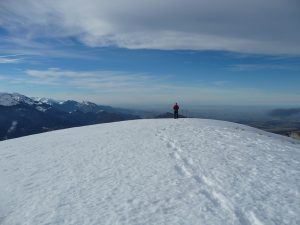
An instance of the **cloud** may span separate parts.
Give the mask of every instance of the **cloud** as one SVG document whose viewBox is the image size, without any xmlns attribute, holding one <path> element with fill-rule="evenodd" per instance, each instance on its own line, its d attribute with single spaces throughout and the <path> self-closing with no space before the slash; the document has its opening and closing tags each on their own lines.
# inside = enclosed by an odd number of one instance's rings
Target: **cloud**
<svg viewBox="0 0 300 225">
<path fill-rule="evenodd" d="M 0 56 L 0 64 L 5 64 L 16 63 L 20 63 L 22 60 L 22 58 L 15 58 L 20 55 L 6 55 L 4 56 Z"/>
<path fill-rule="evenodd" d="M 218 87 L 223 87 L 228 85 L 232 82 L 224 80 L 216 80 L 218 81 L 214 81 L 213 84 Z"/>
<path fill-rule="evenodd" d="M 299 66 L 291 65 L 287 65 L 269 64 L 237 64 L 229 67 L 230 70 L 235 71 L 247 71 L 264 70 L 284 70 L 299 71 L 300 69 L 300 67 Z"/>
<path fill-rule="evenodd" d="M 62 70 L 58 68 L 50 68 L 46 70 L 26 70 L 25 73 L 30 79 L 26 82 L 39 82 L 47 84 L 56 85 L 61 85 L 61 84 L 77 88 L 86 89 L 91 90 L 89 91 L 110 92 L 114 90 L 114 89 L 118 89 L 118 92 L 126 91 L 130 90 L 134 90 L 138 88 L 144 88 L 152 83 L 154 83 L 158 80 L 147 75 L 142 73 L 133 73 L 118 71 L 80 71 Z"/>
<path fill-rule="evenodd" d="M 262 89 L 241 87 L 233 87 L 230 82 L 219 80 L 209 83 L 198 81 L 187 84 L 173 82 L 175 78 L 168 75 L 140 73 L 121 71 L 82 71 L 66 70 L 59 68 L 51 68 L 43 70 L 26 70 L 17 75 L 12 76 L 9 74 L 0 75 L 0 87 L 4 90 L 12 88 L 16 91 L 32 96 L 50 97 L 56 99 L 64 99 L 87 100 L 102 104 L 130 107 L 128 105 L 136 107 L 143 106 L 154 107 L 158 105 L 164 106 L 172 102 L 179 102 L 192 105 L 199 104 L 204 104 L 211 105 L 216 104 L 241 105 L 245 104 L 254 105 L 300 105 L 299 94 L 294 94 L 287 92 L 270 92 Z M 24 93 L 24 86 L 28 87 L 26 93 Z"/>
<path fill-rule="evenodd" d="M 128 0 L 101 1 L 97 0 L 23 0 L 21 5 L 19 0 L 1 0 L 0 5 L 0 25 L 14 37 L 22 37 L 27 40 L 54 39 L 62 39 L 73 38 L 90 47 L 107 46 L 114 46 L 135 49 L 168 49 L 217 50 L 222 50 L 246 53 L 279 54 L 300 54 L 300 32 L 298 28 L 300 19 L 300 3 L 296 0 L 248 0 L 244 1 L 236 0 L 203 0 L 199 1 L 189 0 L 185 1 L 177 0 L 154 0 L 150 1 Z"/>
<path fill-rule="evenodd" d="M 160 89 L 169 90 L 174 86 L 165 84 L 169 83 L 165 80 L 171 77 L 169 76 L 163 76 L 159 78 L 155 76 L 144 73 L 137 73 L 122 71 L 81 71 L 65 70 L 58 68 L 51 68 L 44 70 L 28 70 L 22 71 L 18 74 L 12 76 L 8 74 L 0 74 L 0 79 L 11 84 L 33 84 L 49 86 L 55 86 L 63 88 L 67 88 L 84 89 L 90 93 L 105 92 L 113 92 L 119 94 L 125 92 L 137 93 L 141 91 L 145 92 L 154 90 L 159 91 Z"/>
<path fill-rule="evenodd" d="M 12 54 L 16 56 L 24 55 L 28 56 L 47 57 L 47 58 L 52 57 L 66 58 L 85 59 L 94 60 L 98 58 L 92 55 L 87 49 L 79 51 L 78 49 L 73 49 L 71 45 L 75 46 L 73 42 L 66 39 L 62 40 L 44 41 L 38 41 L 33 38 L 27 38 L 22 34 L 5 35 L 1 35 L 0 31 L 0 52 L 4 52 L 7 54 Z M 29 62 L 34 62 L 33 58 Z M 1 21 L 0 23 L 0 29 L 1 27 Z M 1 0 L 0 3 L 1 6 Z"/>
<path fill-rule="evenodd" d="M 20 59 L 5 58 L 0 58 L 0 64 L 15 63 L 19 63 L 20 61 Z"/>
</svg>

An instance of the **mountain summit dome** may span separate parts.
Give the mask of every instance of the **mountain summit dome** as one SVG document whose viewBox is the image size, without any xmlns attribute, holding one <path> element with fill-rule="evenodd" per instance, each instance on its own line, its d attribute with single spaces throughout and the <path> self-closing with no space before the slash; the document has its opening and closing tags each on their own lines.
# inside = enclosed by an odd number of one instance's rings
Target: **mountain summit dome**
<svg viewBox="0 0 300 225">
<path fill-rule="evenodd" d="M 24 137 L 0 142 L 0 225 L 33 224 L 87 224 L 148 224 L 185 224 L 189 225 L 206 224 L 291 224 L 300 224 L 299 208 L 300 142 L 245 126 L 227 122 L 196 119 L 152 119 L 110 123 L 62 130 Z"/>
</svg>

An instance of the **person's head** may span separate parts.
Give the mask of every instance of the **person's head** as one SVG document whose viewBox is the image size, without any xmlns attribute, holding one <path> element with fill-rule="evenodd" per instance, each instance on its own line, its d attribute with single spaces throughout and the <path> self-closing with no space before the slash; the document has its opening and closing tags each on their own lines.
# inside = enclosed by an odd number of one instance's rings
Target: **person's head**
<svg viewBox="0 0 300 225">
<path fill-rule="evenodd" d="M 177 102 L 174 104 L 177 105 Z"/>
</svg>

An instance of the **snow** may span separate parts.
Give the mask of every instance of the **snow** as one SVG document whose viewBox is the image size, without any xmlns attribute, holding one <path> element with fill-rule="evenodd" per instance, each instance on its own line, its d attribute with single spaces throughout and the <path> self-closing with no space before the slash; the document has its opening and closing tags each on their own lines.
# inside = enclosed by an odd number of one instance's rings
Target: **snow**
<svg viewBox="0 0 300 225">
<path fill-rule="evenodd" d="M 42 106 L 38 106 L 35 108 L 39 111 L 43 112 L 47 111 L 47 108 L 41 107 Z"/>
<path fill-rule="evenodd" d="M 245 225 L 276 224 L 300 224 L 300 200 L 299 195 L 300 181 L 300 142 L 245 126 L 227 122 L 196 119 L 159 119 L 155 120 L 138 120 L 96 125 L 62 130 L 24 137 L 0 142 L 0 225 L 77 224 L 85 225 L 108 224 L 151 224 L 155 225 L 166 224 L 185 224 L 189 225 L 206 224 L 241 224 Z"/>
<path fill-rule="evenodd" d="M 48 98 L 42 97 L 32 97 L 30 98 L 40 103 L 41 104 L 46 104 L 50 105 L 57 104 L 63 104 L 63 101 L 59 101 Z"/>
<path fill-rule="evenodd" d="M 12 123 L 10 127 L 7 132 L 8 133 L 10 133 L 14 132 L 17 126 L 18 122 L 16 121 L 12 121 Z"/>
<path fill-rule="evenodd" d="M 83 101 L 79 104 L 86 105 L 95 105 L 95 104 L 87 101 Z"/>
<path fill-rule="evenodd" d="M 18 104 L 17 100 L 14 98 L 12 94 L 2 93 L 0 93 L 0 105 L 5 106 L 12 106 Z"/>
<path fill-rule="evenodd" d="M 34 104 L 34 100 L 23 95 L 16 93 L 11 94 L 7 93 L 0 93 L 0 106 L 12 106 L 17 105 L 21 103 L 29 104 L 30 105 Z"/>
</svg>

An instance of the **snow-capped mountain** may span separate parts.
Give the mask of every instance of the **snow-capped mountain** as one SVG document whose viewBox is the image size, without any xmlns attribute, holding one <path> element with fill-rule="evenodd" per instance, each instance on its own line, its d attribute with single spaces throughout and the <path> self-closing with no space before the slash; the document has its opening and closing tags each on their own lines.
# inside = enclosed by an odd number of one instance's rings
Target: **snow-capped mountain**
<svg viewBox="0 0 300 225">
<path fill-rule="evenodd" d="M 89 112 L 96 113 L 100 111 L 104 111 L 103 109 L 104 107 L 88 101 L 79 102 L 72 100 L 68 100 L 66 101 L 54 102 L 53 101 L 51 105 L 55 108 L 62 111 L 67 112 L 81 111 L 82 112 L 87 113 Z"/>
<path fill-rule="evenodd" d="M 100 123 L 111 122 L 134 119 L 139 119 L 139 117 L 134 115 L 122 113 L 117 110 L 114 112 L 103 110 L 103 107 L 89 102 L 79 102 L 68 100 L 70 101 L 60 101 L 44 98 L 29 98 L 23 95 L 16 94 L 0 93 L 0 140 L 3 140 L 52 130 L 95 124 Z M 105 107 L 109 109 L 113 107 Z"/>
<path fill-rule="evenodd" d="M 227 122 L 195 119 L 155 119 L 118 122 L 56 131 L 0 142 L 0 225 L 34 224 L 73 225 L 77 224 L 86 225 L 97 224 L 160 225 L 165 224 L 198 225 L 202 224 L 225 225 L 262 225 L 300 225 L 299 205 L 300 175 L 300 142 L 292 139 L 245 126 Z"/>
<path fill-rule="evenodd" d="M 53 99 L 42 97 L 32 97 L 30 98 L 38 102 L 50 105 L 57 104 L 62 104 L 65 102 L 63 101 L 53 100 Z"/>
<path fill-rule="evenodd" d="M 52 106 L 42 101 L 37 101 L 36 99 L 30 98 L 26 96 L 16 93 L 0 93 L 0 108 L 1 106 L 8 107 L 14 107 L 12 106 L 21 107 L 26 106 L 34 108 L 39 111 L 44 112 L 50 108 Z"/>
<path fill-rule="evenodd" d="M 23 95 L 16 93 L 0 93 L 0 106 L 12 106 L 20 104 L 24 104 L 33 105 L 35 102 L 36 101 L 32 99 Z"/>
</svg>

